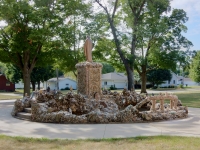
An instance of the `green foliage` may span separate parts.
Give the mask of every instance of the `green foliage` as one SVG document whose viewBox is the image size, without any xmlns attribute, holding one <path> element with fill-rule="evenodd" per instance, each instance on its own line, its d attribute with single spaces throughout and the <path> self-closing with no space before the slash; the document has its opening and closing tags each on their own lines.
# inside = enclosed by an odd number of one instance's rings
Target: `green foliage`
<svg viewBox="0 0 200 150">
<path fill-rule="evenodd" d="M 6 64 L 5 64 L 1 62 L 0 63 L 0 74 L 4 74 L 6 70 L 7 69 Z"/>
<path fill-rule="evenodd" d="M 102 74 L 111 73 L 109 72 L 114 72 L 115 70 L 115 68 L 111 65 L 107 63 L 102 63 L 103 67 L 102 70 Z"/>
<path fill-rule="evenodd" d="M 118 88 L 115 87 L 115 83 L 114 85 L 110 85 L 112 86 L 108 89 L 112 90 L 116 90 Z"/>
<path fill-rule="evenodd" d="M 72 0 L 68 1 L 62 0 L 57 1 L 55 0 L 43 0 L 45 1 L 34 0 L 30 1 L 26 0 L 14 1 L 16 0 L 1 0 L 0 11 L 0 21 L 4 21 L 6 24 L 0 31 L 0 52 L 1 54 L 0 61 L 18 66 L 22 72 L 25 86 L 25 92 L 29 94 L 30 92 L 30 75 L 32 71 L 35 66 L 41 66 L 46 64 L 51 65 L 61 56 L 63 56 L 64 50 L 65 48 L 61 39 L 61 34 L 69 35 L 65 37 L 65 44 L 68 43 L 70 38 L 72 34 L 70 22 L 66 23 L 67 20 L 70 20 L 73 15 L 78 14 L 85 10 L 86 6 L 80 1 Z"/>
<path fill-rule="evenodd" d="M 42 81 L 42 82 L 46 81 L 51 78 L 56 76 L 56 73 L 52 66 L 47 66 L 45 67 L 35 67 L 32 72 L 31 75 L 31 82 L 38 82 Z"/>
<path fill-rule="evenodd" d="M 196 82 L 200 82 L 200 50 L 199 52 L 198 50 L 196 55 L 192 60 L 192 62 L 190 66 L 189 74 L 190 78 L 191 78 Z"/>
<path fill-rule="evenodd" d="M 23 76 L 22 78 L 22 73 L 19 68 L 19 67 L 9 64 L 5 65 L 7 66 L 7 70 L 5 72 L 6 78 L 13 83 L 17 83 L 22 80 Z"/>
<path fill-rule="evenodd" d="M 150 70 L 147 74 L 147 81 L 151 83 L 153 86 L 153 88 L 156 84 L 158 87 L 158 85 L 163 83 L 163 81 L 170 81 L 172 77 L 172 76 L 169 70 L 165 69 L 153 69 L 155 70 Z"/>
<path fill-rule="evenodd" d="M 66 73 L 71 72 L 73 72 L 76 77 L 76 70 L 75 65 L 80 62 L 85 60 L 83 45 L 87 36 L 90 36 L 93 42 L 94 47 L 96 44 L 96 42 L 99 38 L 99 34 L 104 35 L 104 33 L 105 23 L 104 25 L 105 20 L 104 16 L 100 13 L 96 15 L 90 14 L 89 15 L 90 9 L 88 6 L 87 10 L 80 14 L 76 14 L 71 18 L 70 23 L 71 27 L 70 31 L 71 33 L 69 34 L 62 32 L 61 38 L 63 42 L 63 48 L 64 50 L 62 54 L 59 58 L 57 62 L 58 67 Z M 99 61 L 99 53 L 94 51 L 93 52 L 93 60 Z M 71 35 L 71 37 L 69 37 L 66 41 L 66 36 L 68 36 Z"/>
</svg>

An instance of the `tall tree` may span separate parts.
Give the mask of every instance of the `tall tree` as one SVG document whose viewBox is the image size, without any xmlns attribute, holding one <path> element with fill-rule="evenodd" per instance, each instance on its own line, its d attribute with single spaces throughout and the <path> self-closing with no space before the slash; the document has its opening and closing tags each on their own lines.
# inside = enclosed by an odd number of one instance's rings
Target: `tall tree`
<svg viewBox="0 0 200 150">
<path fill-rule="evenodd" d="M 157 68 L 162 68 L 175 69 L 177 61 L 183 62 L 186 60 L 183 56 L 180 51 L 181 48 L 188 48 L 193 44 L 185 38 L 181 33 L 187 30 L 186 26 L 184 24 L 188 19 L 184 10 L 174 9 L 169 17 L 166 13 L 170 11 L 170 0 L 165 0 L 157 1 L 159 0 L 145 1 L 147 0 L 140 1 L 124 0 L 122 4 L 123 8 L 123 12 L 125 12 L 126 16 L 125 20 L 128 27 L 132 29 L 132 34 L 128 35 L 127 39 L 131 39 L 133 37 L 132 43 L 134 43 L 135 51 L 136 52 L 134 65 L 141 78 L 142 84 L 141 89 L 141 93 L 146 93 L 146 76 L 147 72 L 153 68 L 148 66 L 153 66 Z M 140 3 L 144 3 L 144 7 L 143 7 L 139 16 L 136 22 L 136 18 L 134 14 L 138 11 L 135 12 L 136 7 Z M 137 24 L 134 24 L 135 21 Z"/>
<path fill-rule="evenodd" d="M 73 72 L 75 76 L 77 76 L 76 71 L 75 65 L 80 62 L 85 60 L 84 52 L 83 47 L 83 43 L 84 43 L 87 36 L 88 36 L 92 39 L 93 45 L 96 45 L 96 41 L 99 39 L 99 35 L 104 35 L 105 21 L 104 17 L 101 13 L 94 16 L 91 12 L 91 8 L 89 6 L 85 8 L 85 11 L 79 14 L 73 15 L 68 23 L 72 24 L 71 25 L 71 35 L 73 36 L 66 40 L 66 35 L 63 33 L 61 36 L 63 43 L 65 51 L 65 54 L 62 55 L 61 58 L 58 63 L 57 62 L 59 68 L 63 70 L 67 73 L 69 72 Z M 97 60 L 98 62 L 98 54 L 97 54 L 93 52 L 93 60 Z"/>
<path fill-rule="evenodd" d="M 113 37 L 117 52 L 120 59 L 123 64 L 127 74 L 128 80 L 128 89 L 131 89 L 133 86 L 133 72 L 134 68 L 137 70 L 141 77 L 142 85 L 141 93 L 146 93 L 146 79 L 147 67 L 150 62 L 154 64 L 159 64 L 152 59 L 155 58 L 153 54 L 155 53 L 159 56 L 163 57 L 172 52 L 170 55 L 177 54 L 179 49 L 182 47 L 187 47 L 192 44 L 184 37 L 181 34 L 182 31 L 186 31 L 186 27 L 182 24 L 188 19 L 185 12 L 181 10 L 174 9 L 170 17 L 169 17 L 163 13 L 170 11 L 170 0 L 153 0 L 149 1 L 145 0 L 121 0 L 123 1 L 115 0 L 107 4 L 103 4 L 101 0 L 95 0 L 104 11 L 107 17 Z M 167 66 L 165 61 L 165 63 L 162 67 Z M 165 57 L 165 60 L 168 58 L 170 57 Z M 111 8 L 107 7 L 111 5 Z"/>
<path fill-rule="evenodd" d="M 118 30 L 117 25 L 119 25 L 119 18 L 115 17 L 117 16 L 117 9 L 118 9 L 120 5 L 119 4 L 119 0 L 114 0 L 116 1 L 109 2 L 113 7 L 111 11 L 110 10 L 108 7 L 110 5 L 106 4 L 103 4 L 101 0 L 95 0 L 95 1 L 104 11 L 106 15 L 108 22 L 110 26 L 111 32 L 113 36 L 113 38 L 116 48 L 116 50 L 123 64 L 127 74 L 128 84 L 128 88 L 129 90 L 133 89 L 133 75 L 134 65 L 133 67 L 134 61 L 133 57 L 135 53 L 135 48 L 133 43 L 131 50 L 130 48 L 131 53 L 130 57 L 127 57 L 126 52 L 125 54 L 122 48 L 123 46 L 121 43 L 121 38 Z M 136 10 L 137 10 L 139 15 L 140 15 L 141 9 L 140 11 L 140 7 L 137 7 Z M 142 7 L 143 7 L 144 4 L 139 5 Z"/>
<path fill-rule="evenodd" d="M 194 81 L 199 83 L 200 81 L 200 51 L 197 51 L 196 55 L 192 60 L 192 62 L 190 66 L 189 74 L 190 78 L 192 78 Z"/>
<path fill-rule="evenodd" d="M 24 88 L 24 93 L 30 94 L 30 76 L 32 71 L 36 64 L 48 63 L 52 63 L 52 58 L 57 56 L 59 52 L 60 40 L 58 36 L 58 32 L 61 32 L 60 27 L 66 26 L 64 27 L 66 28 L 71 25 L 66 25 L 65 22 L 69 17 L 77 12 L 83 8 L 81 8 L 82 4 L 81 1 L 72 0 L 68 1 L 62 0 L 56 1 L 58 0 L 31 0 L 33 1 L 25 0 L 0 0 L 0 20 L 6 22 L 6 26 L 0 30 L 0 51 L 1 55 L 0 60 L 7 63 L 11 63 L 19 67 L 23 74 Z"/>
<path fill-rule="evenodd" d="M 147 74 L 147 81 L 151 83 L 154 88 L 155 84 L 157 87 L 160 83 L 161 84 L 165 81 L 170 81 L 172 77 L 171 72 L 170 74 L 170 70 L 164 69 L 156 69 L 149 71 Z"/>
</svg>

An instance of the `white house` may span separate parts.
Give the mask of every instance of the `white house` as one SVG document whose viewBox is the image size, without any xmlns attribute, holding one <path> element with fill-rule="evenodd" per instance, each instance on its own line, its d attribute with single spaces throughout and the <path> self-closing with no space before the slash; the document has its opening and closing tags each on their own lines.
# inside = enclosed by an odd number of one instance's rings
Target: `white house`
<svg viewBox="0 0 200 150">
<path fill-rule="evenodd" d="M 58 80 L 58 84 L 59 90 L 72 87 L 73 89 L 77 89 L 77 85 L 76 81 L 70 78 L 66 77 L 59 77 Z M 49 84 L 50 89 L 53 90 L 55 89 L 56 91 L 57 87 L 57 78 L 52 78 L 48 80 L 49 81 L 44 82 L 44 89 L 48 89 L 47 88 Z"/>
<path fill-rule="evenodd" d="M 177 86 L 181 84 L 185 86 L 192 86 L 199 85 L 199 84 L 193 81 L 189 78 L 184 78 L 186 77 L 176 75 L 173 71 L 172 73 L 171 71 L 172 77 L 170 81 L 166 81 L 162 84 L 158 85 L 161 87 L 172 86 L 172 85 Z"/>
<path fill-rule="evenodd" d="M 24 83 L 22 83 L 21 81 L 17 83 L 15 83 L 15 88 L 18 89 L 19 88 L 20 89 L 24 88 Z"/>
<path fill-rule="evenodd" d="M 114 86 L 119 89 L 121 89 L 127 87 L 127 76 L 124 75 L 124 73 L 120 73 L 112 72 L 113 73 L 102 74 L 102 82 L 101 80 L 103 89 L 104 87 L 109 88 L 112 86 Z"/>
<path fill-rule="evenodd" d="M 199 86 L 200 84 L 191 80 L 190 78 L 184 78 L 183 83 L 185 84 L 183 85 L 192 86 Z"/>
</svg>

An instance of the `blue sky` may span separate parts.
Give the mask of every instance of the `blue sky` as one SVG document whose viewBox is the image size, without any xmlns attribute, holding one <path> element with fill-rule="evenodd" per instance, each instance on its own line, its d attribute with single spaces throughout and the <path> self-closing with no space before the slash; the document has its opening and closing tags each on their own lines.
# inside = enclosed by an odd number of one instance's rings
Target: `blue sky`
<svg viewBox="0 0 200 150">
<path fill-rule="evenodd" d="M 200 50 L 200 0 L 173 0 L 171 3 L 171 7 L 173 8 L 184 9 L 182 10 L 186 11 L 187 15 L 189 18 L 188 22 L 184 25 L 186 25 L 188 29 L 187 33 L 183 33 L 184 36 L 193 43 L 193 47 L 190 48 L 190 50 Z"/>
</svg>

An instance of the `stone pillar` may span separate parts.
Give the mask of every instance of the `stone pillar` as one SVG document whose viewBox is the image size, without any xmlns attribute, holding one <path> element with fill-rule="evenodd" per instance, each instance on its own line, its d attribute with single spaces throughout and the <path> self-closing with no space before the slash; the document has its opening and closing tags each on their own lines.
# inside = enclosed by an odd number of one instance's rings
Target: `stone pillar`
<svg viewBox="0 0 200 150">
<path fill-rule="evenodd" d="M 177 110 L 178 97 L 175 95 L 174 96 L 174 109 Z"/>
<path fill-rule="evenodd" d="M 164 112 L 164 99 L 161 95 L 160 97 L 160 111 L 163 112 Z"/>
<path fill-rule="evenodd" d="M 152 101 L 151 99 L 152 106 L 151 107 L 151 111 L 154 112 L 156 111 L 155 106 L 156 104 L 156 100 L 154 98 Z"/>
<path fill-rule="evenodd" d="M 101 93 L 101 78 L 102 64 L 94 62 L 81 62 L 83 63 L 79 63 L 75 66 L 77 69 L 77 92 L 81 94 L 85 95 L 90 98 L 91 95 L 94 99 L 94 94 L 97 93 L 100 95 Z"/>
<path fill-rule="evenodd" d="M 173 99 L 170 99 L 170 109 L 173 109 L 174 103 L 173 104 Z"/>
</svg>

